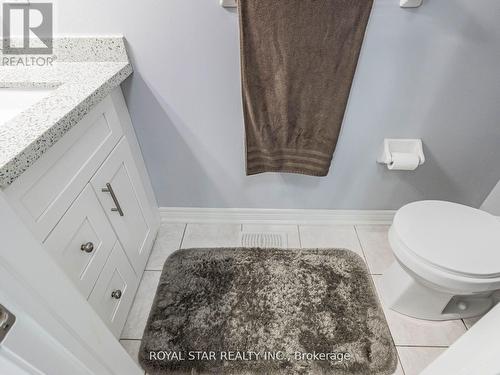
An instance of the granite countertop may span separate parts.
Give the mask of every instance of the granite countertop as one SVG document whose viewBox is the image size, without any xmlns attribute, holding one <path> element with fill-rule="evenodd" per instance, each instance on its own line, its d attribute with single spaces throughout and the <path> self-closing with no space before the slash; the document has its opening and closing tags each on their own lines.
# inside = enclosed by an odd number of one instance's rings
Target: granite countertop
<svg viewBox="0 0 500 375">
<path fill-rule="evenodd" d="M 132 68 L 127 55 L 124 39 L 120 37 L 86 38 L 54 38 L 54 61 L 51 66 L 0 66 L 0 88 L 53 88 L 50 93 L 15 117 L 0 125 L 0 187 L 6 187 L 24 172 L 67 132 L 85 116 L 89 111 L 132 73 Z"/>
</svg>

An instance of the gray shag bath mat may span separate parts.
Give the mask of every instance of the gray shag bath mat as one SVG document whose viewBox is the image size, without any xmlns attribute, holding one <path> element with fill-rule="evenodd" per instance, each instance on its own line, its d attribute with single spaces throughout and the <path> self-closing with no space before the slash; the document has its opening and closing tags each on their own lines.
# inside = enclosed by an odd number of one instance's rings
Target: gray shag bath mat
<svg viewBox="0 0 500 375">
<path fill-rule="evenodd" d="M 397 356 L 387 324 L 363 260 L 350 250 L 333 249 L 296 250 L 232 248 L 228 249 L 189 249 L 176 251 L 166 261 L 144 334 L 139 355 L 139 362 L 149 374 L 189 374 L 280 375 L 319 374 L 348 375 L 374 375 L 391 374 L 395 371 Z"/>
</svg>

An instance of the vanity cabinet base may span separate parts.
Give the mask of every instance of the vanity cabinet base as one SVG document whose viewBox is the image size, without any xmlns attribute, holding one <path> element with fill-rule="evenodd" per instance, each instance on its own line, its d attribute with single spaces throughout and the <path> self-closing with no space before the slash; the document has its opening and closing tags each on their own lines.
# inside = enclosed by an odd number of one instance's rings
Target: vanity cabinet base
<svg viewBox="0 0 500 375">
<path fill-rule="evenodd" d="M 149 256 L 160 223 L 159 214 L 152 190 L 127 109 L 120 88 L 117 88 L 70 130 L 39 159 L 10 185 L 3 190 L 8 201 L 27 227 L 44 247 L 48 256 L 52 257 L 75 284 L 75 292 L 83 295 L 116 337 L 119 337 L 132 303 Z"/>
</svg>

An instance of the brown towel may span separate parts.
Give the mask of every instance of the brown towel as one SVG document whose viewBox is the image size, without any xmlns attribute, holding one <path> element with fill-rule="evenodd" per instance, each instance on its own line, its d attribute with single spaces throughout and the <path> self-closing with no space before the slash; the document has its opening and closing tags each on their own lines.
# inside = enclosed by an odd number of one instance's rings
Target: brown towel
<svg viewBox="0 0 500 375">
<path fill-rule="evenodd" d="M 243 101 L 246 135 L 247 175 L 265 172 L 286 172 L 320 176 L 327 175 L 340 130 L 348 98 L 373 0 L 239 0 Z"/>
</svg>

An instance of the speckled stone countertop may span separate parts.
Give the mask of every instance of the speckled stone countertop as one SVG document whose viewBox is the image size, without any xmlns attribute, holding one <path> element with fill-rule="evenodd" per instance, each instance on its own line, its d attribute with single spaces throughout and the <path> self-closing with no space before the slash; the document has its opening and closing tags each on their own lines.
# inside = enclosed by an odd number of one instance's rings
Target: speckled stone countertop
<svg viewBox="0 0 500 375">
<path fill-rule="evenodd" d="M 0 66 L 0 88 L 28 88 L 32 87 L 55 88 L 48 95 L 10 120 L 0 125 L 0 188 L 9 185 L 36 161 L 70 129 L 82 119 L 89 111 L 132 73 L 132 67 L 127 56 L 124 39 L 120 37 L 86 38 L 54 38 L 54 54 L 55 60 L 51 66 Z"/>
</svg>

